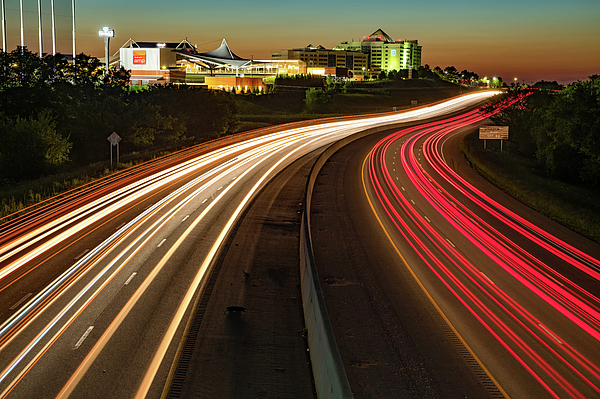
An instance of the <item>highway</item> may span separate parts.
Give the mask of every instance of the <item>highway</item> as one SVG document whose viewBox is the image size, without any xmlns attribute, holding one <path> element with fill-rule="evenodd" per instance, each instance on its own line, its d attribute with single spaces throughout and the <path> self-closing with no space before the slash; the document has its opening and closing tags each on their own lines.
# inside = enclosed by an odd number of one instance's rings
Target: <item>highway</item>
<svg viewBox="0 0 600 399">
<path fill-rule="evenodd" d="M 249 204 L 270 179 L 297 159 L 344 137 L 363 130 L 428 119 L 472 108 L 494 93 L 485 92 L 464 96 L 432 106 L 366 118 L 343 119 L 270 133 L 195 155 L 191 154 L 120 177 L 87 194 L 77 194 L 0 227 L 0 270 L 0 398 L 90 397 L 158 397 L 162 391 L 194 300 L 202 292 L 222 244 Z"/>
<path fill-rule="evenodd" d="M 400 130 L 383 138 L 373 146 L 361 166 L 363 193 L 396 256 L 396 265 L 412 277 L 461 343 L 456 344 L 469 352 L 465 355 L 478 363 L 472 367 L 483 372 L 494 385 L 489 392 L 517 398 L 588 398 L 600 396 L 600 307 L 598 299 L 600 292 L 600 264 L 598 247 L 556 225 L 481 181 L 465 164 L 457 150 L 459 137 L 483 122 L 484 117 L 476 112 L 469 112 L 456 117 Z"/>
</svg>

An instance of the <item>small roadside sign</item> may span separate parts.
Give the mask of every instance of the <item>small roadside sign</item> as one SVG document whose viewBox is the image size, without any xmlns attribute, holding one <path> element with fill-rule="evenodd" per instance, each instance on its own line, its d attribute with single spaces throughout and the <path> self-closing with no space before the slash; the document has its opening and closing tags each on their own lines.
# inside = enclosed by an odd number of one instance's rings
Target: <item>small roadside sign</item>
<svg viewBox="0 0 600 399">
<path fill-rule="evenodd" d="M 121 141 L 121 137 L 115 132 L 113 132 L 109 137 L 108 135 L 107 140 L 114 146 L 115 146 Z"/>
<path fill-rule="evenodd" d="M 501 141 L 500 151 L 502 152 L 503 146 L 503 140 L 508 139 L 508 135 L 509 127 L 507 126 L 483 126 L 479 128 L 479 138 L 484 140 L 484 149 L 487 147 L 486 144 L 487 139 L 500 139 Z"/>
<path fill-rule="evenodd" d="M 508 135 L 509 127 L 507 126 L 483 126 L 479 128 L 479 139 L 508 139 Z"/>
<path fill-rule="evenodd" d="M 111 168 L 112 170 L 113 162 L 113 157 L 112 152 L 113 152 L 112 148 L 113 146 L 117 146 L 117 167 L 119 163 L 119 148 L 118 144 L 121 140 L 121 137 L 115 132 L 114 132 L 109 136 L 108 135 L 107 140 L 111 143 L 110 148 Z"/>
</svg>

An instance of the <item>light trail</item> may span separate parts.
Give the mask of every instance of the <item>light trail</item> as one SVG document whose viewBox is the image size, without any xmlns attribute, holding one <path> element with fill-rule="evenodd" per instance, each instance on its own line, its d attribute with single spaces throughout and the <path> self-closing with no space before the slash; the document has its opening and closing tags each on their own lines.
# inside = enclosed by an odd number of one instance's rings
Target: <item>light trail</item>
<svg viewBox="0 0 600 399">
<path fill-rule="evenodd" d="M 142 200 L 153 192 L 195 174 L 200 174 L 120 228 L 100 245 L 90 250 L 78 261 L 44 289 L 27 299 L 20 309 L 0 326 L 0 354 L 15 353 L 10 356 L 0 356 L 0 397 L 8 397 L 43 359 L 54 355 L 55 349 L 79 318 L 90 312 L 91 305 L 99 301 L 109 303 L 113 295 L 108 288 L 115 284 L 135 286 L 135 293 L 107 327 L 92 322 L 85 325 L 85 343 L 81 333 L 68 333 L 76 336 L 69 348 L 77 344 L 78 352 L 91 344 L 91 350 L 65 383 L 61 396 L 67 397 L 76 387 L 105 346 L 111 344 L 111 337 L 143 297 L 174 253 L 199 230 L 204 218 L 217 212 L 223 212 L 236 195 L 241 196 L 217 234 L 197 272 L 194 280 L 169 318 L 160 342 L 154 350 L 154 361 L 148 365 L 144 380 L 139 382 L 139 395 L 144 395 L 151 385 L 194 294 L 203 286 L 204 276 L 217 250 L 239 216 L 256 193 L 276 172 L 304 154 L 348 135 L 370 128 L 436 116 L 464 108 L 489 97 L 491 93 L 476 93 L 435 105 L 405 112 L 361 119 L 335 121 L 326 124 L 300 127 L 253 138 L 208 152 L 138 179 L 133 174 L 120 182 L 117 189 L 111 190 L 110 185 L 102 188 L 102 194 L 75 195 L 76 207 L 65 206 L 55 220 L 40 210 L 41 224 L 30 218 L 24 223 L 15 222 L 12 226 L 21 226 L 22 233 L 15 227 L 2 231 L 6 239 L 0 249 L 0 282 L 12 276 L 24 267 L 28 267 L 43 254 L 56 250 L 87 227 L 99 223 L 121 209 Z M 129 264 L 141 261 L 142 253 L 148 254 L 166 248 L 167 253 L 158 264 L 145 271 Z M 190 225 L 174 239 L 165 241 L 157 236 L 164 231 L 175 231 L 177 225 L 189 218 Z M 204 207 L 199 216 L 192 216 L 197 207 Z"/>
<path fill-rule="evenodd" d="M 546 232 L 512 212 L 470 185 L 447 165 L 441 152 L 445 141 L 460 128 L 480 123 L 486 116 L 472 112 L 454 118 L 400 131 L 380 141 L 369 154 L 367 165 L 367 174 L 377 202 L 387 218 L 422 262 L 458 301 L 521 366 L 553 397 L 569 396 L 574 398 L 600 395 L 600 370 L 595 352 L 589 352 L 581 343 L 586 337 L 571 338 L 575 328 L 588 334 L 596 346 L 600 335 L 600 308 L 598 299 L 544 261 L 530 254 L 524 247 L 534 245 L 546 252 L 549 259 L 558 259 L 598 281 L 599 261 Z M 433 225 L 423 213 L 423 207 L 430 207 L 448 223 L 443 227 Z M 571 324 L 567 327 L 556 325 L 556 319 L 548 320 L 546 314 L 552 310 L 565 317 Z M 523 290 L 539 298 L 543 311 L 523 301 Z M 475 248 L 490 259 L 486 264 L 475 264 L 470 259 Z M 401 186 L 392 160 L 401 162 L 403 181 Z M 493 225 L 510 227 L 512 239 L 499 232 Z M 422 164 L 418 157 L 421 146 L 426 163 Z M 405 188 L 408 181 L 412 187 L 410 199 Z M 505 282 L 511 279 L 518 282 L 520 287 Z M 462 196 L 471 201 L 463 205 Z M 454 190 L 445 189 L 443 183 Z M 471 247 L 465 247 L 465 239 Z M 396 153 L 400 141 L 400 151 Z"/>
</svg>

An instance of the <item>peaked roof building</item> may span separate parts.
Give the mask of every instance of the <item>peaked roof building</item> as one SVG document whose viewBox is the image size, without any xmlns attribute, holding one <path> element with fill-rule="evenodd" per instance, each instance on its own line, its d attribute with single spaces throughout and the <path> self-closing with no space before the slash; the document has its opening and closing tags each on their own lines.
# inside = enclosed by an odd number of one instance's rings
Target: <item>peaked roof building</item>
<svg viewBox="0 0 600 399">
<path fill-rule="evenodd" d="M 378 29 L 369 36 L 363 36 L 362 41 L 357 41 L 343 42 L 333 49 L 338 49 L 360 51 L 368 55 L 368 71 L 376 74 L 382 71 L 388 72 L 392 70 L 415 69 L 421 66 L 421 60 L 422 46 L 419 45 L 417 40 L 395 40 L 381 29 Z"/>
<path fill-rule="evenodd" d="M 251 64 L 251 60 L 241 58 L 232 52 L 224 38 L 220 46 L 220 47 L 212 51 L 203 53 L 191 53 L 189 56 L 203 61 L 209 64 L 211 64 L 217 67 L 232 67 L 236 69 Z"/>
</svg>

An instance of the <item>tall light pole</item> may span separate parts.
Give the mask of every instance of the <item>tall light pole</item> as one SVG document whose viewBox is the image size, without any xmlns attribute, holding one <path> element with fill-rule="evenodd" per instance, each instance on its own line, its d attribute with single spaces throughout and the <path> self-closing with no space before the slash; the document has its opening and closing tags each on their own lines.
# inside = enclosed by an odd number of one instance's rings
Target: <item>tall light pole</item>
<svg viewBox="0 0 600 399">
<path fill-rule="evenodd" d="M 99 32 L 99 37 L 104 37 L 105 47 L 105 57 L 106 67 L 105 74 L 107 77 L 109 70 L 109 42 L 111 37 L 114 37 L 114 30 L 107 27 L 103 27 Z"/>
<path fill-rule="evenodd" d="M 42 25 L 41 4 L 41 0 L 38 0 L 38 15 L 39 35 L 39 57 L 43 59 L 43 42 Z"/>
</svg>

